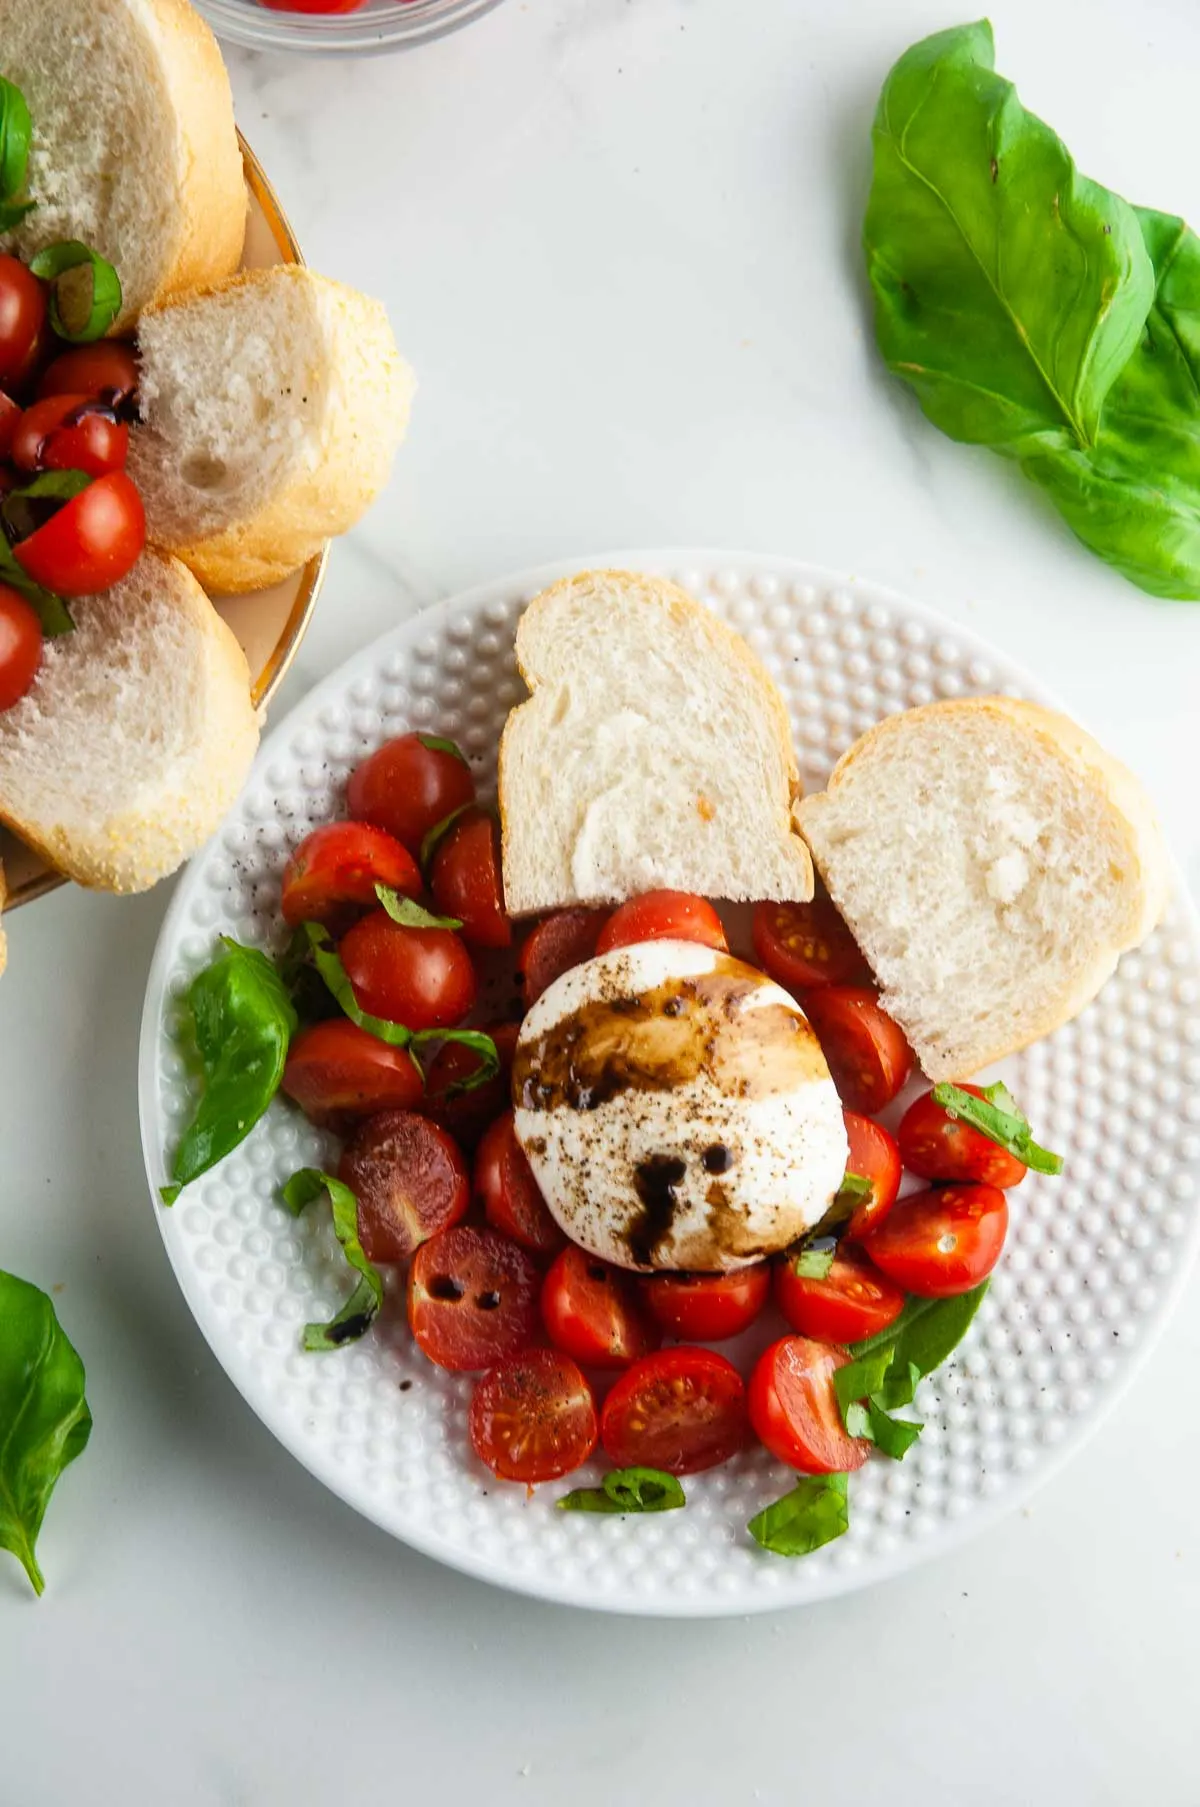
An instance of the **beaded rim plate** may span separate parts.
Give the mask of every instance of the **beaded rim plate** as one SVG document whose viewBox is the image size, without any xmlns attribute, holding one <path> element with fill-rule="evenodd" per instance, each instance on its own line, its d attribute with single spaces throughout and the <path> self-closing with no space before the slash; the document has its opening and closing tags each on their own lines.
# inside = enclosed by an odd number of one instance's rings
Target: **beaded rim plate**
<svg viewBox="0 0 1200 1807">
<path fill-rule="evenodd" d="M 1052 701 L 1030 676 L 954 624 L 878 586 L 777 558 L 692 552 L 640 552 L 520 574 L 439 605 L 363 650 L 317 687 L 268 737 L 238 806 L 181 882 L 164 924 L 149 978 L 141 1038 L 139 1086 L 144 1153 L 156 1217 L 185 1299 L 230 1378 L 272 1431 L 308 1469 L 366 1517 L 426 1553 L 468 1573 L 534 1595 L 587 1607 L 669 1616 L 747 1613 L 831 1596 L 894 1574 L 980 1530 L 1019 1503 L 1085 1440 L 1145 1357 L 1181 1292 L 1200 1238 L 1195 1200 L 1200 1163 L 1200 929 L 1179 879 L 1166 921 L 1079 1019 L 1000 1067 L 1045 1142 L 1068 1157 L 1062 1180 L 1031 1176 L 1012 1197 L 1010 1239 L 972 1332 L 949 1364 L 918 1390 L 923 1435 L 901 1464 L 874 1457 L 851 1481 L 849 1534 L 797 1561 L 762 1553 L 744 1532 L 748 1518 L 789 1486 L 789 1474 L 760 1449 L 686 1483 L 687 1509 L 640 1519 L 557 1513 L 555 1497 L 598 1468 L 534 1492 L 493 1479 L 471 1455 L 465 1429 L 472 1378 L 437 1371 L 411 1345 L 396 1287 L 369 1338 L 329 1356 L 300 1351 L 301 1324 L 333 1312 L 349 1288 L 325 1212 L 294 1222 L 274 1199 L 278 1186 L 296 1166 L 332 1159 L 330 1142 L 278 1102 L 237 1152 L 165 1211 L 156 1196 L 191 1102 L 190 1078 L 177 1044 L 185 988 L 222 931 L 266 947 L 277 945 L 279 880 L 289 845 L 336 812 L 348 769 L 380 741 L 414 726 L 458 736 L 487 789 L 504 714 L 524 692 L 511 658 L 514 625 L 524 603 L 555 577 L 599 563 L 669 574 L 743 632 L 772 672 L 787 700 L 805 786 L 819 786 L 845 746 L 882 716 L 938 696 L 998 691 Z"/>
</svg>

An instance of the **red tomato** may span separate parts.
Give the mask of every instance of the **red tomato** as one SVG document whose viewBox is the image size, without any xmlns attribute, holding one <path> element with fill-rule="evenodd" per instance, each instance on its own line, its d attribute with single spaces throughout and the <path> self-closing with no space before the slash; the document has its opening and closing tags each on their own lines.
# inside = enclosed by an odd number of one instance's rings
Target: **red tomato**
<svg viewBox="0 0 1200 1807">
<path fill-rule="evenodd" d="M 342 938 L 338 951 L 360 1008 L 371 1015 L 399 1023 L 417 1031 L 459 1023 L 475 1004 L 477 985 L 474 970 L 463 942 L 455 932 L 444 929 L 408 928 L 395 923 L 381 907 L 354 925 Z"/>
<path fill-rule="evenodd" d="M 110 588 L 131 570 L 146 543 L 145 518 L 140 495 L 125 471 L 114 471 L 94 481 L 76 497 L 66 503 L 40 528 L 13 548 L 17 561 L 36 582 L 66 598 L 89 594 Z"/>
<path fill-rule="evenodd" d="M 593 957 L 596 952 L 597 941 L 606 918 L 604 912 L 579 909 L 567 909 L 549 916 L 529 933 L 518 955 L 518 973 L 522 982 L 526 1009 L 563 973 Z"/>
<path fill-rule="evenodd" d="M 469 1431 L 472 1445 L 480 1460 L 500 1478 L 532 1484 L 562 1477 L 585 1462 L 596 1446 L 598 1429 L 597 1414 L 591 1388 L 576 1364 L 565 1355 L 550 1349 L 530 1349 L 495 1366 L 477 1383 L 470 1408 Z"/>
<path fill-rule="evenodd" d="M 471 1198 L 467 1164 L 450 1136 L 413 1110 L 388 1110 L 365 1121 L 346 1147 L 339 1164 L 339 1177 L 354 1192 L 358 1205 L 358 1228 L 365 1255 L 373 1262 L 403 1262 L 432 1237 L 458 1222 L 466 1213 Z"/>
<path fill-rule="evenodd" d="M 755 906 L 751 933 L 757 960 L 770 977 L 788 989 L 799 990 L 825 985 L 861 985 L 870 982 L 870 971 L 845 922 L 828 896 L 819 896 L 808 902 L 762 902 Z"/>
<path fill-rule="evenodd" d="M 631 900 L 621 905 L 609 919 L 599 937 L 596 953 L 603 954 L 622 947 L 657 939 L 673 939 L 698 943 L 723 952 L 729 947 L 718 913 L 702 896 L 671 890 L 659 890 Z"/>
<path fill-rule="evenodd" d="M 1020 1184 L 1027 1172 L 1026 1164 L 963 1121 L 953 1119 L 928 1093 L 915 1101 L 905 1113 L 898 1130 L 899 1147 L 905 1167 L 920 1178 L 939 1181 L 984 1182 L 1003 1189 Z M 982 1088 L 964 1084 L 960 1089 L 976 1097 L 983 1097 Z"/>
<path fill-rule="evenodd" d="M 900 1029 L 881 1009 L 874 993 L 865 989 L 829 986 L 806 992 L 800 1002 L 817 1035 L 844 1107 L 870 1116 L 882 1110 L 903 1088 L 915 1060 Z"/>
<path fill-rule="evenodd" d="M 417 1108 L 423 1094 L 422 1079 L 408 1051 L 387 1045 L 348 1020 L 339 1018 L 317 1024 L 296 1034 L 289 1047 L 282 1088 L 316 1125 L 342 1131 L 354 1121 L 381 1111 Z"/>
<path fill-rule="evenodd" d="M 22 410 L 17 402 L 0 390 L 0 459 L 8 459 L 11 453 L 12 445 L 22 418 Z"/>
<path fill-rule="evenodd" d="M 723 1340 L 740 1334 L 755 1320 L 764 1305 L 770 1289 L 770 1267 L 765 1261 L 724 1274 L 662 1274 L 645 1279 L 641 1285 L 651 1312 L 665 1333 L 681 1340 L 705 1342 Z"/>
<path fill-rule="evenodd" d="M 367 0 L 258 0 L 261 5 L 271 10 L 304 14 L 345 14 L 358 10 Z"/>
<path fill-rule="evenodd" d="M 70 349 L 55 357 L 43 372 L 37 384 L 37 398 L 63 394 L 77 394 L 104 401 L 118 409 L 126 408 L 136 393 L 139 375 L 137 356 L 132 345 L 117 340 L 103 340 Z"/>
<path fill-rule="evenodd" d="M 499 826 L 490 812 L 470 806 L 452 827 L 437 847 L 430 871 L 430 887 L 438 912 L 461 921 L 463 937 L 471 944 L 487 948 L 504 948 L 511 945 L 512 929 L 504 910 L 501 870 Z"/>
<path fill-rule="evenodd" d="M 437 1365 L 457 1371 L 480 1371 L 528 1347 L 537 1336 L 540 1273 L 532 1257 L 512 1240 L 491 1229 L 479 1229 L 460 1223 L 422 1244 L 411 1263 L 408 1287 L 408 1316 L 413 1335 L 425 1355 Z"/>
<path fill-rule="evenodd" d="M 40 666 L 43 649 L 43 635 L 37 614 L 18 592 L 0 583 L 0 711 L 9 709 L 30 690 Z"/>
<path fill-rule="evenodd" d="M 125 467 L 128 451 L 129 427 L 116 419 L 111 407 L 82 395 L 59 394 L 35 402 L 23 413 L 12 440 L 10 457 L 19 469 L 30 474 L 45 470 L 80 470 L 95 478 Z"/>
<path fill-rule="evenodd" d="M 544 1281 L 541 1296 L 542 1317 L 551 1343 L 586 1366 L 604 1369 L 623 1369 L 657 1348 L 661 1340 L 657 1327 L 647 1320 L 633 1278 L 571 1244 L 557 1256 Z"/>
<path fill-rule="evenodd" d="M 775 1299 L 790 1327 L 808 1337 L 840 1344 L 854 1343 L 887 1328 L 899 1315 L 905 1303 L 905 1292 L 860 1256 L 837 1253 L 825 1278 L 805 1278 L 796 1273 L 796 1256 L 784 1255 L 775 1271 Z"/>
<path fill-rule="evenodd" d="M 704 1348 L 678 1347 L 642 1357 L 619 1378 L 608 1395 L 601 1417 L 601 1439 L 606 1453 L 616 1466 L 648 1466 L 678 1475 L 700 1472 L 726 1461 L 744 1446 L 748 1432 L 745 1390 L 740 1374 L 724 1356 Z"/>
<path fill-rule="evenodd" d="M 486 1218 L 493 1227 L 509 1235 L 536 1254 L 554 1255 L 568 1240 L 550 1212 L 515 1133 L 513 1113 L 508 1111 L 490 1126 L 479 1147 L 474 1172 L 474 1191 L 482 1201 Z M 569 1344 L 560 1345 L 574 1353 Z"/>
<path fill-rule="evenodd" d="M 48 290 L 16 256 L 0 255 L 0 385 L 7 390 L 21 387 L 32 375 L 48 335 Z"/>
<path fill-rule="evenodd" d="M 872 1261 L 898 1285 L 921 1297 L 944 1298 L 971 1290 L 990 1274 L 1001 1253 L 1008 1225 L 1007 1201 L 1002 1190 L 988 1184 L 966 1184 L 938 1187 L 900 1199 L 880 1227 L 863 1244 Z"/>
<path fill-rule="evenodd" d="M 414 898 L 422 889 L 420 872 L 409 850 L 383 831 L 361 823 L 341 821 L 318 827 L 299 844 L 289 858 L 283 874 L 281 908 L 285 920 L 293 926 L 305 921 L 336 922 L 344 905 L 378 906 L 375 885 L 381 883 Z"/>
<path fill-rule="evenodd" d="M 748 1391 L 749 1418 L 757 1437 L 777 1460 L 805 1473 L 840 1473 L 855 1470 L 867 1460 L 870 1444 L 847 1434 L 833 1384 L 833 1373 L 851 1359 L 845 1351 L 793 1334 L 773 1343 L 761 1356 L 752 1374 Z"/>
<path fill-rule="evenodd" d="M 468 766 L 460 751 L 446 751 L 447 745 L 429 744 L 438 738 L 414 732 L 392 739 L 358 764 L 347 784 L 347 805 L 350 816 L 390 832 L 417 856 L 426 833 L 451 813 L 474 801 L 474 783 Z"/>
<path fill-rule="evenodd" d="M 845 1110 L 843 1114 L 849 1146 L 847 1172 L 871 1182 L 871 1193 L 856 1206 L 846 1226 L 845 1235 L 860 1240 L 882 1221 L 896 1200 L 902 1176 L 900 1152 L 896 1140 L 887 1129 L 854 1111 Z"/>
<path fill-rule="evenodd" d="M 512 1061 L 520 1025 L 513 1023 L 482 1025 L 494 1041 L 501 1064 L 500 1072 L 484 1084 L 466 1092 L 451 1089 L 477 1070 L 479 1057 L 470 1047 L 454 1042 L 445 1042 L 427 1069 L 425 1097 L 419 1108 L 450 1131 L 461 1144 L 473 1147 L 496 1118 L 509 1107 Z"/>
</svg>

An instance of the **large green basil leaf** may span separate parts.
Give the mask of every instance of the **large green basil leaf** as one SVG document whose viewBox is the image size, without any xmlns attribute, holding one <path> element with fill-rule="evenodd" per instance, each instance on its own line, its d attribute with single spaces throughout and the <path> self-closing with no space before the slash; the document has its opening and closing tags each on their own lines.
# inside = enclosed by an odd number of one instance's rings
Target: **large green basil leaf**
<svg viewBox="0 0 1200 1807">
<path fill-rule="evenodd" d="M 874 177 L 863 231 L 880 349 L 892 370 L 913 387 L 927 416 L 949 436 L 1018 457 L 1095 441 L 1105 397 L 1136 345 L 1153 298 L 1154 275 L 1136 216 L 1124 200 L 1079 175 L 1065 147 L 1049 127 L 1022 107 L 1011 84 L 994 73 L 992 29 L 985 20 L 928 37 L 901 56 L 884 85 L 874 124 Z"/>
<path fill-rule="evenodd" d="M 51 1299 L 37 1287 L 0 1270 L 0 1545 L 19 1558 L 37 1594 L 43 1593 L 44 1581 L 34 1550 L 51 1495 L 62 1471 L 85 1449 L 93 1424 L 85 1396 L 85 1374 L 82 1362 L 60 1326 Z"/>
</svg>

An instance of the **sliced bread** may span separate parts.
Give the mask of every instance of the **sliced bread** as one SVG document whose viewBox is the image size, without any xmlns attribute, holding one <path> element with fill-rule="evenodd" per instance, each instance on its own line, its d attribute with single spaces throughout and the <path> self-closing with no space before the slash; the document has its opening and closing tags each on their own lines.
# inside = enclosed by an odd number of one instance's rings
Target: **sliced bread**
<svg viewBox="0 0 1200 1807">
<path fill-rule="evenodd" d="M 837 764 L 826 790 L 803 800 L 798 817 L 821 876 L 878 978 L 883 1006 L 902 1027 L 930 1079 L 963 1079 L 1069 1021 L 1095 996 L 1123 953 L 1145 939 L 1165 908 L 1168 880 L 1165 850 L 1150 804 L 1134 777 L 1069 720 L 1040 706 L 999 697 L 938 702 L 887 719 L 856 742 Z"/>
<path fill-rule="evenodd" d="M 799 785 L 785 706 L 772 680 L 742 639 L 681 589 L 657 577 L 598 570 L 569 577 L 538 596 L 525 610 L 516 634 L 516 659 L 532 695 L 509 714 L 498 756 L 506 907 L 515 916 L 568 906 L 608 904 L 656 888 L 674 888 L 726 899 L 809 899 L 813 885 L 811 862 L 791 816 Z"/>
<path fill-rule="evenodd" d="M 408 418 L 414 379 L 399 356 L 382 305 L 300 266 L 279 266 L 240 275 L 204 293 L 189 295 L 147 312 L 139 324 L 140 398 L 144 424 L 133 433 L 128 467 L 144 498 L 150 540 L 182 559 L 210 592 L 250 591 L 276 582 L 310 558 L 326 538 L 352 527 L 383 487 Z"/>
<path fill-rule="evenodd" d="M 245 659 L 233 635 L 185 567 L 171 559 L 147 551 L 128 577 L 103 594 L 72 603 L 76 630 L 46 643 L 42 667 L 29 694 L 0 715 L 0 818 L 55 867 L 87 886 L 122 892 L 143 890 L 174 870 L 210 836 L 237 795 L 254 755 L 259 733 Z"/>
<path fill-rule="evenodd" d="M 116 330 L 130 328 L 144 307 L 181 290 L 221 279 L 238 268 L 244 243 L 247 200 L 229 81 L 213 33 L 186 0 L 0 0 L 0 72 L 21 89 L 31 113 L 32 137 L 27 188 L 37 207 L 4 242 L 27 256 L 55 240 L 80 238 L 114 264 L 122 284 L 124 308 Z"/>
</svg>

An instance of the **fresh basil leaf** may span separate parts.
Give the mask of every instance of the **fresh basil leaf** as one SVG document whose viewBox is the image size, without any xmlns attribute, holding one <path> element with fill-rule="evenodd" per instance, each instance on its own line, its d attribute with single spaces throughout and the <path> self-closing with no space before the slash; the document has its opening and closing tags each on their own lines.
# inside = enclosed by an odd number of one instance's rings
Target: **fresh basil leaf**
<svg viewBox="0 0 1200 1807">
<path fill-rule="evenodd" d="M 379 1312 L 383 1299 L 383 1279 L 364 1253 L 358 1236 L 356 1199 L 351 1189 L 338 1179 L 315 1168 L 300 1169 L 285 1183 L 280 1196 L 294 1217 L 324 1192 L 329 1195 L 335 1232 L 349 1266 L 361 1276 L 348 1300 L 327 1324 L 309 1323 L 305 1328 L 302 1347 L 312 1353 L 336 1349 L 363 1336 Z"/>
<path fill-rule="evenodd" d="M 49 306 L 50 323 L 57 335 L 70 343 L 88 343 L 103 337 L 119 316 L 122 304 L 122 289 L 113 265 L 79 240 L 65 240 L 48 246 L 30 260 L 29 268 L 34 275 L 53 284 Z M 85 277 L 73 277 L 71 273 L 78 270 L 87 271 Z"/>
<path fill-rule="evenodd" d="M 0 1546 L 18 1557 L 37 1595 L 44 1591 L 44 1578 L 35 1556 L 36 1543 L 52 1493 L 62 1472 L 86 1447 L 93 1425 L 85 1394 L 85 1366 L 61 1327 L 50 1298 L 37 1287 L 0 1270 Z"/>
<path fill-rule="evenodd" d="M 6 215 L 15 214 L 14 218 L 6 217 L 0 225 L 0 230 L 10 230 L 36 203 L 16 201 L 25 187 L 32 134 L 31 116 L 23 94 L 16 85 L 0 76 L 0 201 L 4 201 Z"/>
<path fill-rule="evenodd" d="M 847 1475 L 837 1474 L 823 1477 L 801 1477 L 793 1489 L 750 1519 L 747 1530 L 760 1546 L 774 1553 L 790 1557 L 803 1556 L 844 1534 L 849 1526 Z"/>
<path fill-rule="evenodd" d="M 468 764 L 466 757 L 459 745 L 452 739 L 422 732 L 418 732 L 416 737 L 422 746 L 428 750 L 449 753 L 464 765 Z"/>
<path fill-rule="evenodd" d="M 1030 1124 L 1002 1082 L 985 1089 L 982 1099 L 951 1083 L 940 1082 L 933 1087 L 932 1098 L 951 1118 L 961 1120 L 994 1143 L 1012 1154 L 1030 1168 L 1044 1174 L 1057 1175 L 1063 1171 L 1063 1157 L 1046 1150 L 1033 1140 Z"/>
<path fill-rule="evenodd" d="M 861 1175 L 847 1172 L 825 1213 L 809 1234 L 809 1241 L 839 1234 L 849 1222 L 855 1211 L 862 1203 L 873 1195 L 874 1187 L 871 1180 Z"/>
<path fill-rule="evenodd" d="M 899 1365 L 893 1360 L 878 1396 L 879 1402 L 886 1410 L 894 1410 L 912 1403 L 915 1397 L 916 1388 L 922 1377 L 922 1371 L 913 1361 L 907 1361 Z"/>
<path fill-rule="evenodd" d="M 845 1407 L 843 1415 L 847 1433 L 851 1438 L 872 1440 L 871 1421 L 867 1407 L 862 1401 L 853 1401 Z"/>
<path fill-rule="evenodd" d="M 898 1318 L 889 1327 L 849 1347 L 857 1362 L 886 1357 L 882 1383 L 869 1389 L 887 1411 L 911 1402 L 918 1379 L 933 1372 L 941 1365 L 966 1334 L 988 1288 L 987 1280 L 972 1291 L 942 1300 L 909 1298 Z"/>
<path fill-rule="evenodd" d="M 992 28 L 984 21 L 929 36 L 902 55 L 885 82 L 874 123 L 874 169 L 864 233 L 878 344 L 890 368 L 913 387 L 925 414 L 949 436 L 1020 458 L 1096 442 L 1104 400 L 1136 346 L 1154 295 L 1154 274 L 1138 221 L 1127 202 L 1079 174 L 1065 147 L 1047 125 L 1020 105 L 1012 84 L 994 73 Z"/>
<path fill-rule="evenodd" d="M 918 1422 L 894 1419 L 875 1399 L 867 1401 L 864 1412 L 867 1422 L 867 1430 L 858 1434 L 867 1435 L 883 1455 L 899 1461 L 919 1437 L 924 1426 Z"/>
<path fill-rule="evenodd" d="M 51 638 L 73 631 L 75 624 L 65 601 L 33 580 L 20 564 L 6 538 L 0 532 L 0 581 L 16 590 L 36 611 L 44 637 Z"/>
<path fill-rule="evenodd" d="M 893 1360 L 894 1349 L 883 1344 L 878 1348 L 839 1367 L 833 1374 L 834 1390 L 844 1415 L 849 1405 L 879 1391 Z"/>
<path fill-rule="evenodd" d="M 164 1203 L 171 1206 L 184 1186 L 219 1162 L 246 1137 L 270 1104 L 282 1079 L 290 1037 L 297 1029 L 297 1018 L 277 969 L 263 953 L 221 936 L 223 952 L 194 978 L 186 996 L 204 1076 L 204 1092 L 176 1152 L 172 1169 L 173 1183 L 159 1191 Z"/>
<path fill-rule="evenodd" d="M 303 927 L 317 971 L 346 1016 L 360 1027 L 390 1045 L 407 1048 L 414 1038 L 412 1032 L 404 1026 L 369 1014 L 358 1005 L 351 983 L 328 931 L 322 925 L 307 922 Z"/>
<path fill-rule="evenodd" d="M 499 1053 L 493 1038 L 484 1031 L 466 1029 L 460 1030 L 437 1029 L 412 1033 L 410 1046 L 415 1051 L 432 1042 L 442 1043 L 455 1042 L 471 1048 L 479 1055 L 479 1064 L 474 1070 L 445 1089 L 441 1096 L 450 1097 L 474 1091 L 499 1074 L 501 1065 Z"/>
<path fill-rule="evenodd" d="M 419 863 L 423 872 L 428 872 L 434 857 L 442 842 L 454 826 L 466 812 L 477 806 L 467 803 L 450 812 L 431 827 L 422 839 L 419 852 Z"/>
<path fill-rule="evenodd" d="M 556 1503 L 559 1509 L 626 1515 L 658 1512 L 683 1508 L 687 1502 L 684 1491 L 676 1476 L 647 1467 L 630 1467 L 607 1472 L 600 1487 L 576 1489 L 560 1498 Z"/>
<path fill-rule="evenodd" d="M 378 882 L 375 886 L 376 896 L 389 917 L 399 925 L 412 928 L 438 928 L 452 930 L 460 929 L 463 925 L 459 919 L 437 916 L 424 909 L 419 903 L 384 884 Z"/>
<path fill-rule="evenodd" d="M 814 1248 L 803 1248 L 793 1261 L 793 1267 L 796 1277 L 821 1280 L 827 1276 L 832 1266 L 835 1256 L 835 1248 Z"/>
</svg>

